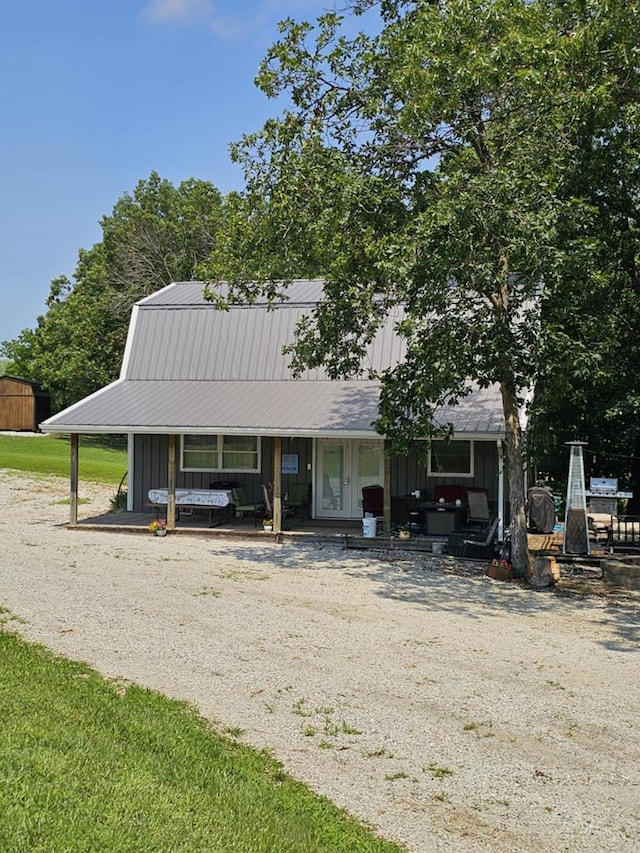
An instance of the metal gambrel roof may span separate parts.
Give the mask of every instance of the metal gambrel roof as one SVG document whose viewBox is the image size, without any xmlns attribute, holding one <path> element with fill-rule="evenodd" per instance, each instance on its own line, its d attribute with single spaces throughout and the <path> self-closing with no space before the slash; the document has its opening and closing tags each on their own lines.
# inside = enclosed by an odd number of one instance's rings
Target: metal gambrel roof
<svg viewBox="0 0 640 853">
<path fill-rule="evenodd" d="M 263 307 L 233 307 L 226 311 L 216 310 L 210 303 L 207 307 L 175 306 L 152 307 L 140 304 L 135 310 L 133 332 L 123 367 L 122 378 L 134 380 L 260 380 L 267 381 L 292 379 L 288 358 L 282 355 L 283 344 L 294 342 L 296 323 L 309 312 L 309 306 L 282 306 L 270 312 Z M 378 371 L 403 359 L 404 346 L 393 330 L 393 321 L 389 321 L 380 331 L 370 349 L 366 366 Z M 327 380 L 324 370 L 305 371 L 301 378 L 305 380 Z"/>
<path fill-rule="evenodd" d="M 190 281 L 186 282 L 176 282 L 169 285 L 141 300 L 138 304 L 146 306 L 164 306 L 173 305 L 211 307 L 212 303 L 204 298 L 203 294 L 206 283 L 202 281 Z M 319 301 L 323 295 L 323 279 L 294 279 L 287 287 L 288 300 L 276 303 L 289 305 L 302 304 L 310 306 Z M 227 293 L 227 287 L 224 282 L 210 286 L 212 290 L 223 296 Z M 255 304 L 259 305 L 266 305 L 266 299 L 260 297 Z"/>
<path fill-rule="evenodd" d="M 322 370 L 310 370 L 294 381 L 281 348 L 294 340 L 295 325 L 322 296 L 322 281 L 294 281 L 288 291 L 292 299 L 269 311 L 264 303 L 254 306 L 235 306 L 223 312 L 202 297 L 203 282 L 175 283 L 134 305 L 121 379 L 45 421 L 40 427 L 46 432 L 132 432 L 221 432 L 267 435 L 271 434 L 377 436 L 372 426 L 378 414 L 379 384 L 366 378 L 330 381 Z M 454 407 L 442 410 L 440 423 L 453 423 L 455 433 L 494 439 L 504 434 L 501 400 L 495 388 L 475 392 Z M 389 317 L 369 349 L 366 367 L 378 371 L 404 360 L 404 345 L 393 329 L 401 314 Z"/>
</svg>

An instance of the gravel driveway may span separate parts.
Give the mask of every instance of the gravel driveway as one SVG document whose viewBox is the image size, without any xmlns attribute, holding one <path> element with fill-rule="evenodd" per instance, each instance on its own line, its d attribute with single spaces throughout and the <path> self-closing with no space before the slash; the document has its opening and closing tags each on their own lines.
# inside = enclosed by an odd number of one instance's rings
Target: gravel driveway
<svg viewBox="0 0 640 853">
<path fill-rule="evenodd" d="M 139 535 L 66 529 L 68 483 L 62 479 L 36 480 L 9 472 L 0 472 L 1 536 L 0 605 L 25 621 L 10 620 L 11 629 L 75 659 L 86 661 L 109 677 L 134 681 L 195 704 L 223 730 L 240 727 L 244 743 L 270 748 L 290 772 L 393 839 L 420 853 L 492 851 L 561 851 L 635 853 L 640 847 L 640 595 L 627 592 L 609 596 L 533 590 L 486 579 L 481 565 L 465 563 L 462 571 L 449 559 L 341 551 L 337 546 L 238 543 L 201 537 Z M 88 516 L 107 508 L 109 493 L 96 487 L 80 487 Z"/>
</svg>

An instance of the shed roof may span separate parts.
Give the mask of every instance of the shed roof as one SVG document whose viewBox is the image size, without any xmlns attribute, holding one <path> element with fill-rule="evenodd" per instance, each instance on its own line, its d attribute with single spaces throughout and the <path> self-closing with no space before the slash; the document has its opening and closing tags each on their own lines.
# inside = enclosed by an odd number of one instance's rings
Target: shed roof
<svg viewBox="0 0 640 853">
<path fill-rule="evenodd" d="M 0 375 L 0 382 L 6 386 L 13 384 L 29 387 L 33 392 L 35 394 L 48 396 L 48 393 L 36 382 L 32 380 L 7 374 Z"/>
<path fill-rule="evenodd" d="M 120 379 L 45 421 L 41 426 L 44 432 L 97 433 L 190 433 L 220 432 L 241 434 L 376 437 L 372 424 L 378 416 L 379 384 L 368 379 L 330 380 L 322 369 L 308 371 L 294 380 L 281 348 L 294 340 L 295 325 L 322 296 L 322 281 L 293 281 L 287 292 L 291 299 L 270 311 L 263 302 L 253 306 L 234 306 L 223 312 L 203 298 L 203 282 L 175 283 L 146 298 L 134 307 Z M 441 410 L 440 423 L 452 423 L 456 433 L 478 438 L 497 438 L 505 432 L 498 389 L 477 390 L 454 407 Z M 366 366 L 379 371 L 404 359 L 404 344 L 393 330 L 399 316 L 390 316 L 370 347 Z"/>
</svg>

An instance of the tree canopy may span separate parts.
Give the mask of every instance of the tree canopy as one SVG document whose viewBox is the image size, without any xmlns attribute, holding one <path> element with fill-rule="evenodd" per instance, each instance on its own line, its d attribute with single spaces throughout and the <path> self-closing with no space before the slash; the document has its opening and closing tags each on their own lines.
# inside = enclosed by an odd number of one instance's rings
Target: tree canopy
<svg viewBox="0 0 640 853">
<path fill-rule="evenodd" d="M 217 245 L 205 269 L 209 276 L 231 279 L 245 298 L 277 291 L 278 283 L 310 269 L 325 275 L 327 299 L 300 328 L 291 352 L 296 368 L 324 364 L 334 377 L 365 371 L 364 352 L 386 313 L 400 309 L 397 330 L 406 342 L 406 361 L 382 374 L 380 429 L 400 452 L 415 440 L 432 436 L 439 406 L 466 396 L 473 385 L 499 384 L 503 400 L 515 564 L 524 573 L 527 563 L 524 504 L 522 412 L 539 376 L 553 376 L 559 353 L 569 354 L 574 333 L 563 324 L 577 306 L 587 309 L 594 283 L 593 306 L 605 300 L 614 270 L 611 245 L 622 251 L 619 217 L 602 215 L 598 203 L 605 174 L 611 191 L 617 181 L 606 173 L 617 155 L 633 161 L 638 79 L 637 3 L 534 0 L 361 0 L 352 4 L 354 14 L 380 13 L 380 34 L 344 37 L 339 16 L 329 12 L 312 24 L 286 20 L 256 79 L 268 97 L 289 96 L 290 108 L 233 147 L 233 156 L 245 167 L 246 191 L 235 200 L 234 227 Z M 585 376 L 598 359 L 587 337 L 579 343 Z M 617 287 L 636 305 L 626 277 L 617 277 Z M 630 126 L 621 141 L 621 121 Z"/>
<path fill-rule="evenodd" d="M 132 194 L 125 193 L 116 203 L 111 214 L 101 219 L 103 239 L 89 250 L 80 250 L 73 283 L 64 275 L 51 281 L 46 313 L 39 317 L 36 328 L 24 330 L 17 339 L 3 344 L 3 352 L 11 359 L 13 372 L 37 382 L 50 392 L 55 411 L 70 404 L 118 378 L 133 302 L 174 281 L 191 279 L 197 263 L 205 258 L 214 247 L 222 216 L 223 198 L 217 189 L 207 182 L 189 178 L 176 187 L 153 171 L 148 179 L 139 181 Z"/>
</svg>

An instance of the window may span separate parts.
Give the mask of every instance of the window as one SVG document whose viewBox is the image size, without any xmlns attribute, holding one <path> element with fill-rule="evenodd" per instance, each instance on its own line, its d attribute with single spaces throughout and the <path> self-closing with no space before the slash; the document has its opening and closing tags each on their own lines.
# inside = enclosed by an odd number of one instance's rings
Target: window
<svg viewBox="0 0 640 853">
<path fill-rule="evenodd" d="M 435 440 L 431 442 L 429 457 L 429 476 L 473 476 L 473 442 L 455 440 L 449 441 Z"/>
<path fill-rule="evenodd" d="M 183 435 L 182 440 L 182 450 L 181 469 L 188 471 L 260 472 L 260 437 L 252 436 L 220 435 Z"/>
<path fill-rule="evenodd" d="M 222 454 L 222 464 L 221 469 L 228 471 L 259 471 L 258 438 L 250 436 L 222 436 L 222 446 L 221 450 Z"/>
<path fill-rule="evenodd" d="M 183 436 L 182 447 L 182 461 L 181 466 L 183 470 L 218 470 L 218 436 L 214 435 L 190 435 Z"/>
</svg>

